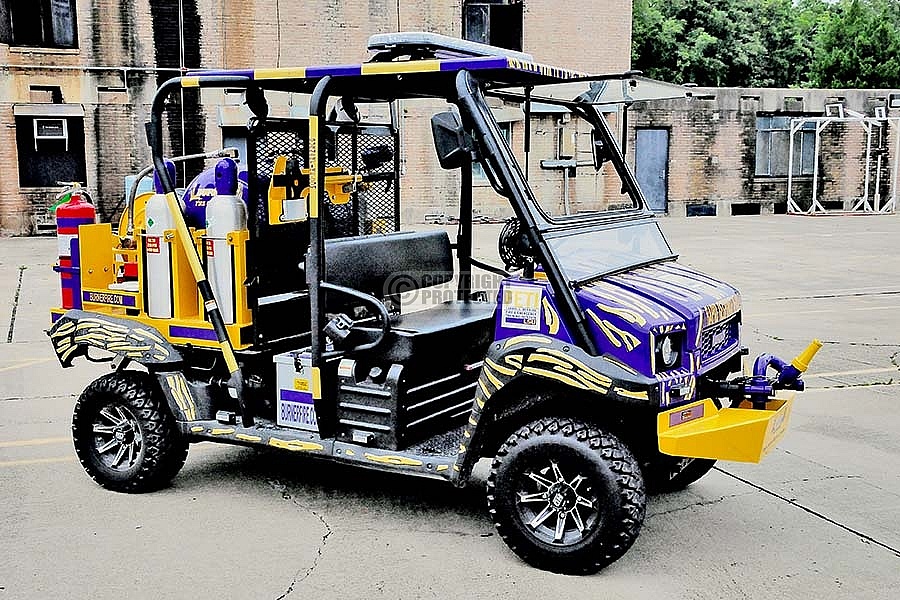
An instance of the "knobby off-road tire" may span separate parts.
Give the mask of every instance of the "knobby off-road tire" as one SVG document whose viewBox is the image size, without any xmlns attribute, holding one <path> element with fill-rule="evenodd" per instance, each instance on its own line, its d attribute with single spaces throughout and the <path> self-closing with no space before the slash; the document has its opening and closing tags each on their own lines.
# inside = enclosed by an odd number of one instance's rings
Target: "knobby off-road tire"
<svg viewBox="0 0 900 600">
<path fill-rule="evenodd" d="M 187 457 L 188 442 L 180 433 L 154 379 L 147 373 L 136 371 L 118 371 L 98 378 L 85 389 L 75 406 L 72 428 L 76 454 L 87 473 L 100 485 L 114 491 L 136 493 L 156 490 L 168 484 L 181 469 Z"/>
<path fill-rule="evenodd" d="M 640 466 L 628 448 L 615 436 L 586 423 L 571 418 L 543 418 L 521 428 L 507 439 L 494 459 L 487 484 L 488 509 L 500 535 L 513 551 L 533 567 L 562 573 L 577 574 L 594 573 L 621 557 L 635 541 L 644 519 L 646 498 Z"/>
<path fill-rule="evenodd" d="M 669 456 L 660 454 L 657 458 L 648 465 L 644 471 L 646 486 L 649 493 L 654 494 L 666 493 L 679 491 L 684 489 L 704 476 L 715 466 L 717 460 L 709 459 L 693 459 Z M 685 465 L 680 465 L 681 461 L 690 461 Z"/>
</svg>

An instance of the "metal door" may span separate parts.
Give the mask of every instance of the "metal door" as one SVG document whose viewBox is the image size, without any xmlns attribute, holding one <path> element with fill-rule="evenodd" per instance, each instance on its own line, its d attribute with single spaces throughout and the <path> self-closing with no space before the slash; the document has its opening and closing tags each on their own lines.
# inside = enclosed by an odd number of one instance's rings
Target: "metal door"
<svg viewBox="0 0 900 600">
<path fill-rule="evenodd" d="M 656 212 L 667 212 L 667 182 L 669 133 L 668 129 L 658 128 L 643 128 L 636 131 L 636 172 L 637 180 L 650 209 Z"/>
</svg>

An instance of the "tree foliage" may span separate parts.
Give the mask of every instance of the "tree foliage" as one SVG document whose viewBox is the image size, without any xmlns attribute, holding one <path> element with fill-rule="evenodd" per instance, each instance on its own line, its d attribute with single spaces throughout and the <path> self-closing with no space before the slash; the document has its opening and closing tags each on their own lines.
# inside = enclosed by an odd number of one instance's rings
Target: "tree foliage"
<svg viewBox="0 0 900 600">
<path fill-rule="evenodd" d="M 783 87 L 802 86 L 833 87 L 900 87 L 900 3 L 895 0 L 841 0 L 834 2 L 823 0 L 634 0 L 632 65 L 649 76 L 669 81 L 707 86 Z"/>
</svg>

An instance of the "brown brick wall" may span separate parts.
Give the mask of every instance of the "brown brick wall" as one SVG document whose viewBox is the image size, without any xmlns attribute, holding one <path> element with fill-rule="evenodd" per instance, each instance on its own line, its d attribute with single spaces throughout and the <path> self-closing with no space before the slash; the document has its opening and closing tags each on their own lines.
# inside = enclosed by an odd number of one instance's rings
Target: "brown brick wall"
<svg viewBox="0 0 900 600">
<path fill-rule="evenodd" d="M 891 90 L 807 90 L 710 88 L 695 90 L 695 98 L 689 101 L 663 101 L 632 108 L 629 157 L 634 165 L 635 128 L 660 127 L 669 129 L 668 197 L 670 214 L 683 215 L 688 205 L 703 203 L 718 204 L 718 215 L 731 214 L 731 204 L 759 203 L 761 212 L 783 211 L 787 193 L 787 178 L 755 175 L 757 115 L 761 113 L 791 116 L 823 114 L 826 104 L 840 101 L 847 108 L 872 116 L 874 106 L 884 106 Z M 865 130 L 860 124 L 834 122 L 822 131 L 819 166 L 818 199 L 849 210 L 864 191 L 866 138 Z M 880 191 L 883 199 L 889 198 L 892 137 L 889 131 L 882 142 L 884 149 Z M 794 178 L 792 196 L 803 209 L 810 205 L 812 193 L 812 176 L 799 176 Z M 875 190 L 875 166 L 871 171 L 870 196 Z M 873 147 L 877 147 L 877 138 L 873 138 Z"/>
<path fill-rule="evenodd" d="M 152 71 L 155 66 L 177 67 L 177 21 L 160 26 L 159 19 L 171 19 L 178 0 L 138 0 L 134 2 L 97 0 L 77 3 L 78 50 L 23 49 L 0 46 L 0 80 L 0 166 L 0 233 L 29 233 L 33 227 L 30 213 L 46 210 L 56 189 L 19 190 L 12 105 L 30 102 L 29 84 L 61 85 L 65 102 L 84 105 L 85 119 L 87 183 L 99 201 L 102 212 L 110 212 L 121 200 L 124 176 L 136 171 L 150 160 L 142 128 L 157 84 L 175 73 Z M 258 0 L 185 0 L 187 67 L 222 68 L 293 66 L 363 61 L 367 56 L 365 45 L 369 35 L 399 30 L 422 30 L 457 36 L 461 33 L 462 1 L 369 0 L 365 2 Z M 524 2 L 524 45 L 541 62 L 598 72 L 627 69 L 629 63 L 631 3 L 626 1 L 574 0 L 566 4 L 564 17 L 557 2 L 531 0 Z M 402 124 L 405 144 L 402 189 L 405 205 L 403 220 L 417 223 L 428 212 L 457 212 L 458 174 L 441 171 L 434 158 L 427 117 L 443 108 L 438 104 L 419 106 L 410 103 Z M 191 110 L 189 101 L 187 151 L 220 146 L 221 136 L 216 110 Z M 542 198 L 561 203 L 563 174 L 538 168 L 538 151 L 553 157 L 556 146 L 544 148 L 536 138 L 531 177 Z M 484 185 L 476 188 L 476 206 L 487 215 L 508 215 L 507 202 Z M 173 152 L 181 149 L 180 114 L 173 109 L 165 148 Z M 581 177 L 568 181 L 573 200 L 594 194 L 597 184 Z M 22 69 L 14 66 L 45 65 L 46 70 Z M 273 106 L 273 113 L 286 113 L 287 106 Z M 521 123 L 512 132 L 520 141 Z M 126 92 L 102 91 L 126 86 Z M 286 97 L 272 102 L 286 104 Z"/>
</svg>

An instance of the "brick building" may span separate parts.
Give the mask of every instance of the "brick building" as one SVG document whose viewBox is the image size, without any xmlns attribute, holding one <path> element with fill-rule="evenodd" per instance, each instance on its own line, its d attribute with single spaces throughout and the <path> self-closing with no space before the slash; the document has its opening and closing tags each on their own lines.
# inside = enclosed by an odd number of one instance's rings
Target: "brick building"
<svg viewBox="0 0 900 600">
<path fill-rule="evenodd" d="M 546 0 L 371 0 L 365 3 L 315 0 L 299 3 L 276 0 L 137 0 L 131 3 L 108 0 L 0 0 L 0 233 L 31 233 L 48 220 L 47 209 L 58 190 L 57 180 L 83 180 L 97 198 L 103 218 L 112 218 L 123 199 L 125 177 L 149 163 L 143 128 L 155 90 L 160 82 L 188 68 L 268 67 L 365 61 L 365 42 L 371 34 L 401 30 L 423 30 L 521 49 L 533 54 L 538 61 L 594 72 L 622 71 L 630 65 L 631 1 L 572 0 L 564 6 L 569 18 L 560 17 L 560 4 Z M 428 212 L 451 212 L 456 174 L 439 171 L 430 156 L 430 133 L 422 114 L 433 107 L 409 105 L 401 110 L 403 135 L 408 147 L 427 144 L 428 152 L 407 152 L 402 158 L 402 191 L 410 200 L 403 220 L 418 221 Z M 229 140 L 229 129 L 245 123 L 238 98 L 206 97 L 202 108 L 193 95 L 186 92 L 169 112 L 167 153 L 178 154 L 214 148 Z M 563 147 L 577 153 L 577 126 L 564 131 L 568 118 L 551 111 L 541 117 L 546 135 L 535 137 L 535 156 L 556 157 Z M 592 192 L 601 177 L 569 181 L 562 172 L 542 171 L 536 159 L 530 173 L 551 198 L 576 198 L 579 187 Z M 506 130 L 513 139 L 522 134 L 521 110 L 498 106 Z M 502 207 L 483 179 L 476 200 L 486 213 L 502 213 Z M 295 114 L 302 103 L 286 98 L 272 101 L 274 114 Z M 186 165 L 182 178 L 200 169 L 202 165 Z"/>
<path fill-rule="evenodd" d="M 802 211 L 811 204 L 814 168 L 818 165 L 817 199 L 826 210 L 852 210 L 868 190 L 870 203 L 874 206 L 876 193 L 882 206 L 894 193 L 892 186 L 897 137 L 896 122 L 872 127 L 871 143 L 866 129 L 859 121 L 837 120 L 821 129 L 818 161 L 815 154 L 815 119 L 844 111 L 845 117 L 852 111 L 873 118 L 877 112 L 890 117 L 900 114 L 890 108 L 894 90 L 751 89 L 725 88 L 696 88 L 690 101 L 661 101 L 634 107 L 630 112 L 630 157 L 648 200 L 671 215 L 712 214 L 724 215 L 786 212 L 787 202 L 790 120 L 802 117 L 812 118 L 794 136 L 792 197 Z"/>
</svg>

